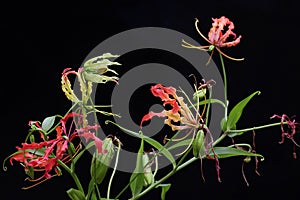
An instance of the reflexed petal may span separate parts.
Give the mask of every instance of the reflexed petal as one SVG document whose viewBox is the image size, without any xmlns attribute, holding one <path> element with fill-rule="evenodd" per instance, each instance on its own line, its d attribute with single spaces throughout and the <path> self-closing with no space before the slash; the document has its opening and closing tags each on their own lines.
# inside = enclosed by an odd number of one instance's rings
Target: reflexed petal
<svg viewBox="0 0 300 200">
<path fill-rule="evenodd" d="M 166 116 L 165 111 L 163 111 L 160 113 L 158 113 L 150 111 L 150 112 L 143 117 L 140 124 L 140 127 L 142 127 L 143 122 L 153 119 L 151 118 L 155 116 L 161 117 L 165 117 Z"/>
</svg>

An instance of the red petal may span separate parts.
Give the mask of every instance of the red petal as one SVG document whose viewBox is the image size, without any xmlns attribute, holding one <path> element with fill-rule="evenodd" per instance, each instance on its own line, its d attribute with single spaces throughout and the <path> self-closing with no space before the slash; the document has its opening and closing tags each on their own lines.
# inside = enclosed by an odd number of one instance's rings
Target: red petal
<svg viewBox="0 0 300 200">
<path fill-rule="evenodd" d="M 103 153 L 102 148 L 102 140 L 99 139 L 99 138 L 95 136 L 94 138 L 96 149 L 97 147 L 98 153 Z"/>
<path fill-rule="evenodd" d="M 19 153 L 11 157 L 10 160 L 11 165 L 13 165 L 13 160 L 15 160 L 19 162 L 25 162 L 26 160 L 34 157 L 34 155 L 27 152 L 22 153 L 24 152 L 20 153 Z"/>
<path fill-rule="evenodd" d="M 170 99 L 169 96 L 169 95 L 173 95 L 173 97 L 176 93 L 176 89 L 172 87 L 165 87 L 160 84 L 156 84 L 156 85 L 151 87 L 151 91 L 154 96 L 159 97 L 160 97 L 162 101 L 166 101 L 166 100 Z"/>
<path fill-rule="evenodd" d="M 140 124 L 140 127 L 142 127 L 143 122 L 153 119 L 151 118 L 155 116 L 161 117 L 165 117 L 166 115 L 164 111 L 160 112 L 162 113 L 156 113 L 151 111 L 143 117 Z"/>
</svg>

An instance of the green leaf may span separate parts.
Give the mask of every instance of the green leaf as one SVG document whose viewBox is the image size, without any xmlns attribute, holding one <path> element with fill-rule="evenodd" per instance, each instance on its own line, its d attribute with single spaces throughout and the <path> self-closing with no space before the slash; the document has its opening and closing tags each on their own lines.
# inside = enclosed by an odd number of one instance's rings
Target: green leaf
<svg viewBox="0 0 300 200">
<path fill-rule="evenodd" d="M 53 125 L 55 121 L 55 117 L 57 116 L 49 116 L 51 117 L 47 117 L 43 120 L 42 124 L 42 128 L 46 133 L 49 129 L 50 131 L 50 129 Z"/>
<path fill-rule="evenodd" d="M 86 199 L 83 193 L 79 190 L 77 190 L 73 188 L 72 188 L 68 190 L 67 189 L 67 193 L 71 200 L 86 200 Z"/>
<path fill-rule="evenodd" d="M 30 166 L 26 168 L 28 169 L 25 170 L 25 172 L 33 181 L 34 177 L 34 168 Z"/>
<path fill-rule="evenodd" d="M 175 167 L 176 169 L 176 164 L 175 160 L 173 156 L 165 147 L 155 140 L 151 138 L 138 133 L 127 129 L 111 121 L 107 120 L 105 123 L 111 123 L 115 125 L 121 129 L 121 130 L 130 135 L 139 138 L 143 138 L 143 140 L 147 142 L 147 143 L 151 145 L 155 148 L 161 153 L 172 163 L 174 169 Z"/>
<path fill-rule="evenodd" d="M 29 135 L 29 139 L 31 143 L 35 142 L 35 138 L 34 135 Z"/>
<path fill-rule="evenodd" d="M 72 161 L 75 165 L 76 163 L 84 153 L 86 150 L 94 146 L 95 142 L 94 144 L 94 141 L 91 142 L 83 149 L 72 159 Z"/>
<path fill-rule="evenodd" d="M 220 101 L 222 100 L 216 99 L 205 99 L 207 100 L 202 100 L 197 104 L 199 105 L 203 105 L 211 103 L 217 103 L 221 105 L 225 108 L 226 107 L 224 103 L 225 102 Z M 198 105 L 196 104 L 198 103 L 194 104 L 194 106 Z"/>
<path fill-rule="evenodd" d="M 197 90 L 193 95 L 193 99 L 196 100 L 197 98 L 201 99 L 202 98 L 206 95 L 206 88 L 202 88 L 204 89 Z"/>
<path fill-rule="evenodd" d="M 161 200 L 165 200 L 165 196 L 168 190 L 170 189 L 171 185 L 172 184 L 160 184 L 156 187 L 161 187 L 162 188 L 161 195 Z"/>
<path fill-rule="evenodd" d="M 236 156 L 254 156 L 261 157 L 261 160 L 264 160 L 264 157 L 260 154 L 250 152 L 240 149 L 232 147 L 214 147 L 214 151 L 218 158 L 224 158 Z M 214 156 L 214 154 L 211 149 L 209 153 L 210 156 Z"/>
<path fill-rule="evenodd" d="M 91 196 L 91 200 L 97 200 L 97 196 L 95 191 L 94 190 Z"/>
<path fill-rule="evenodd" d="M 233 137 L 241 135 L 244 133 L 246 133 L 242 131 L 240 132 L 230 133 L 226 134 L 230 137 Z"/>
<path fill-rule="evenodd" d="M 169 151 L 183 146 L 188 146 L 191 142 L 192 139 L 187 139 L 180 141 L 175 143 L 175 144 L 168 147 L 167 148 Z"/>
<path fill-rule="evenodd" d="M 226 119 L 227 118 L 223 117 L 220 123 L 220 124 L 222 131 L 224 131 L 225 133 L 227 126 Z"/>
<path fill-rule="evenodd" d="M 117 199 L 112 199 L 102 198 L 99 200 L 119 200 Z"/>
<path fill-rule="evenodd" d="M 226 124 L 227 130 L 232 130 L 236 128 L 236 124 L 240 118 L 242 114 L 244 108 L 252 98 L 253 96 L 257 94 L 259 95 L 260 93 L 260 91 L 256 91 L 244 99 L 234 106 L 230 113 L 229 114 Z"/>
<path fill-rule="evenodd" d="M 142 137 L 141 142 L 141 143 L 137 156 L 136 167 L 130 178 L 130 187 L 132 194 L 133 198 L 134 197 L 140 193 L 142 191 L 144 183 L 144 175 L 143 158 L 142 158 L 144 150 L 144 141 Z"/>
</svg>

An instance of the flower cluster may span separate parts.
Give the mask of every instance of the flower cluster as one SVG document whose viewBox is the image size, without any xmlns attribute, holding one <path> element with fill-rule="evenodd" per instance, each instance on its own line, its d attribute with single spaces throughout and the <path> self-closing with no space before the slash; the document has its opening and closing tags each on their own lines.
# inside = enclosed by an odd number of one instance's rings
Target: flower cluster
<svg viewBox="0 0 300 200">
<path fill-rule="evenodd" d="M 224 89 L 224 101 L 211 98 L 213 84 L 217 84 L 214 80 L 204 81 L 199 85 L 194 85 L 195 90 L 192 99 L 181 88 L 177 89 L 172 86 L 165 86 L 159 82 L 149 88 L 153 95 L 161 99 L 164 109 L 160 112 L 151 111 L 143 116 L 140 122 L 140 129 L 137 133 L 107 119 L 106 124 L 110 122 L 125 133 L 140 139 L 140 144 L 136 159 L 136 165 L 127 184 L 113 199 L 119 199 L 129 187 L 131 194 L 131 200 L 139 199 L 153 189 L 162 187 L 161 199 L 165 199 L 166 193 L 172 184 L 163 183 L 178 171 L 196 161 L 200 161 L 202 166 L 203 160 L 208 159 L 214 160 L 219 182 L 220 180 L 220 159 L 239 156 L 243 158 L 243 166 L 254 157 L 257 165 L 258 159 L 264 160 L 264 156 L 255 151 L 254 133 L 260 129 L 277 126 L 281 127 L 281 136 L 280 145 L 288 138 L 293 142 L 295 148 L 300 146 L 296 141 L 296 135 L 299 131 L 299 122 L 285 114 L 272 116 L 271 119 L 280 119 L 278 122 L 247 128 L 239 129 L 239 120 L 246 105 L 261 91 L 256 91 L 244 98 L 229 110 L 228 103 L 226 70 L 223 60 L 223 56 L 232 60 L 239 61 L 244 60 L 231 57 L 224 53 L 220 48 L 237 46 L 240 42 L 242 35 L 237 36 L 234 32 L 234 23 L 224 16 L 218 18 L 212 18 L 213 22 L 207 38 L 199 31 L 197 18 L 195 22 L 196 29 L 202 38 L 210 44 L 206 46 L 195 46 L 183 40 L 182 46 L 186 48 L 192 48 L 211 52 L 209 63 L 215 49 L 219 54 L 223 71 Z M 16 147 L 16 151 L 7 157 L 4 163 L 9 159 L 11 166 L 16 162 L 21 164 L 29 180 L 36 183 L 24 189 L 31 188 L 53 177 L 62 175 L 62 170 L 67 171 L 73 179 L 77 188 L 71 188 L 66 192 L 71 200 L 110 199 L 113 178 L 116 174 L 122 142 L 112 133 L 102 139 L 98 133 L 99 126 L 96 114 L 103 116 L 119 116 L 115 114 L 101 110 L 102 105 L 96 105 L 91 96 L 94 84 L 104 84 L 108 82 L 118 83 L 118 73 L 109 67 L 120 63 L 109 60 L 119 57 L 110 53 L 105 54 L 88 60 L 77 71 L 70 68 L 63 70 L 61 78 L 61 85 L 63 93 L 72 103 L 71 108 L 63 115 L 55 115 L 47 117 L 42 121 L 29 121 L 29 132 L 25 140 L 21 145 Z M 143 134 L 143 126 L 154 117 L 164 118 L 164 124 L 170 127 L 172 132 L 171 137 L 165 136 L 164 141 L 158 141 Z M 93 150 L 90 166 L 90 180 L 87 188 L 84 188 L 75 171 L 75 165 L 87 150 Z M 209 122 L 219 124 L 221 133 L 217 139 L 213 138 L 208 126 L 208 121 L 210 113 L 210 106 L 214 103 L 219 103 L 224 109 L 224 115 L 222 120 L 217 122 Z M 173 168 L 166 174 L 159 178 L 156 177 L 160 160 L 157 156 L 165 156 L 171 163 Z M 253 133 L 253 144 L 248 144 L 247 142 L 235 143 L 233 139 L 248 132 Z M 107 187 L 107 194 L 100 193 L 99 186 L 103 187 L 104 181 L 108 174 L 108 169 L 114 159 L 114 164 Z M 80 91 L 75 92 L 69 79 L 71 75 L 77 76 Z M 174 156 L 171 151 L 180 147 L 185 149 Z M 225 138 L 229 138 L 232 144 L 220 144 Z M 148 150 L 144 143 L 151 145 Z M 243 172 L 244 181 L 249 185 Z M 180 133 L 184 133 L 183 137 L 178 137 Z M 297 157 L 294 149 L 293 158 Z M 8 169 L 4 165 L 4 170 Z M 108 107 L 112 105 L 104 105 Z"/>
<path fill-rule="evenodd" d="M 75 113 L 70 113 L 64 117 L 60 121 L 61 125 L 56 126 L 55 130 L 56 132 L 56 138 L 50 140 L 47 133 L 45 133 L 45 129 L 43 129 L 38 121 L 30 121 L 29 124 L 32 132 L 34 131 L 38 131 L 40 136 L 41 142 L 22 143 L 22 147 L 16 147 L 18 151 L 10 157 L 10 162 L 12 165 L 14 160 L 19 162 L 23 164 L 25 171 L 28 175 L 32 174 L 36 171 L 44 171 L 44 174 L 38 178 L 31 181 L 39 181 L 44 178 L 48 179 L 54 176 L 49 173 L 54 170 L 56 175 L 61 175 L 61 171 L 59 167 L 61 163 L 66 163 L 70 161 L 72 157 L 76 155 L 80 149 L 80 145 L 75 149 L 73 144 L 73 140 L 78 137 L 82 137 L 88 140 L 93 140 L 97 149 L 99 153 L 103 153 L 102 148 L 102 141 L 91 131 L 100 127 L 98 126 L 88 126 L 71 132 L 72 126 L 68 128 L 66 126 L 68 119 L 79 115 Z M 72 152 L 70 155 L 67 151 L 72 150 Z"/>
</svg>

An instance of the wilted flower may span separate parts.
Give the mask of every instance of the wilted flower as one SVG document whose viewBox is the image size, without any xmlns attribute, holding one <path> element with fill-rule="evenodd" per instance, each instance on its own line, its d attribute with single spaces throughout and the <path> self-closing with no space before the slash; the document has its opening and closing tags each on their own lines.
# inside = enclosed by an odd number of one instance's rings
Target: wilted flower
<svg viewBox="0 0 300 200">
<path fill-rule="evenodd" d="M 280 115 L 274 114 L 270 119 L 277 118 L 281 119 L 281 133 L 282 131 L 281 137 L 281 141 L 279 142 L 280 144 L 284 143 L 285 139 L 286 138 L 291 140 L 295 146 L 300 147 L 300 145 L 294 140 L 294 136 L 299 132 L 300 124 L 293 119 L 288 116 L 285 114 Z M 294 151 L 293 155 L 295 159 L 296 157 L 296 153 Z M 285 126 L 286 124 L 286 128 Z"/>
</svg>

